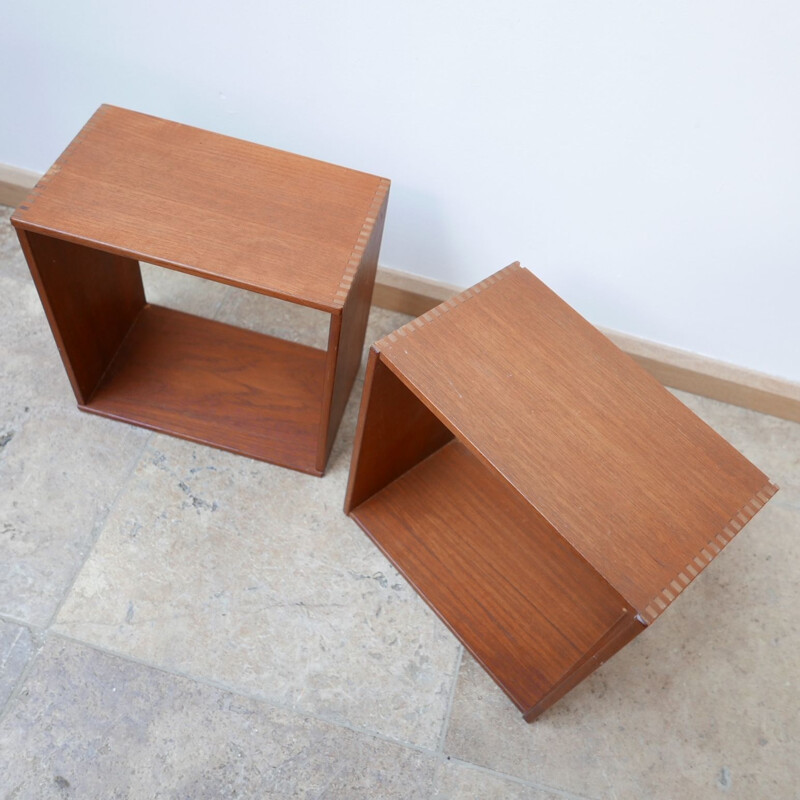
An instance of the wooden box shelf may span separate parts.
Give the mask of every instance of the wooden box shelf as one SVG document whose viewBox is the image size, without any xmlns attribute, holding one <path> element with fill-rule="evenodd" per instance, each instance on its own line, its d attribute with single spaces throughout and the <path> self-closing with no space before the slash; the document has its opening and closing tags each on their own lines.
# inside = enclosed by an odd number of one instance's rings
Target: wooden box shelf
<svg viewBox="0 0 800 800">
<path fill-rule="evenodd" d="M 11 218 L 15 226 L 81 409 L 321 476 L 360 362 L 390 184 L 385 179 L 111 106 L 101 107 Z M 330 313 L 329 342 L 324 351 L 147 303 L 139 260 Z"/>
<path fill-rule="evenodd" d="M 525 269 L 516 263 L 389 335 L 371 348 L 345 508 L 442 618 L 530 721 L 653 622 L 778 489 L 754 466 Z"/>
</svg>

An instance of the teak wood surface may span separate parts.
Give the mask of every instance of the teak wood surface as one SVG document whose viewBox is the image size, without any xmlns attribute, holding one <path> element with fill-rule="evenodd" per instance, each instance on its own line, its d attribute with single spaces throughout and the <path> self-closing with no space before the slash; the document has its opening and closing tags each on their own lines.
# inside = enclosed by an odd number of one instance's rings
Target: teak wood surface
<svg viewBox="0 0 800 800">
<path fill-rule="evenodd" d="M 408 578 L 530 720 L 535 717 L 654 620 L 777 490 L 768 478 L 537 279 L 517 263 L 441 305 L 372 346 L 345 508 Z"/>
<path fill-rule="evenodd" d="M 235 435 L 237 443 L 236 452 L 285 466 L 315 469 L 326 354 L 311 347 L 239 329 L 229 325 L 149 304 L 140 314 L 89 402 L 81 406 L 85 410 L 122 420 L 136 418 L 140 425 L 202 443 L 217 443 Z"/>
<path fill-rule="evenodd" d="M 318 475 L 322 475 L 360 362 L 390 186 L 386 179 L 111 106 L 102 106 L 12 216 L 80 408 Z M 326 311 L 331 317 L 328 351 L 317 350 L 147 304 L 138 264 L 140 260 Z"/>
<path fill-rule="evenodd" d="M 328 311 L 343 307 L 345 295 L 341 293 L 351 259 L 368 217 L 374 218 L 374 196 L 389 183 L 379 177 L 105 104 L 97 111 L 14 214 L 14 223 L 31 230 Z"/>
</svg>

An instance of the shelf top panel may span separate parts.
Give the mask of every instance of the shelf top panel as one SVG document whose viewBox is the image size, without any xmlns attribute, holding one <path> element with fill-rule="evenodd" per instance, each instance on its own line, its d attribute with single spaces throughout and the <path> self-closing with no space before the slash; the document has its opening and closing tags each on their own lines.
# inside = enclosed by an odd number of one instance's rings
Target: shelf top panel
<svg viewBox="0 0 800 800">
<path fill-rule="evenodd" d="M 375 176 L 105 104 L 96 112 L 11 218 L 17 226 L 330 311 L 340 310 L 387 196 L 390 181 Z"/>
<path fill-rule="evenodd" d="M 387 365 L 479 458 L 499 473 L 649 622 L 656 618 L 777 490 L 764 474 L 527 270 L 515 264 L 449 300 L 374 345 Z"/>
</svg>

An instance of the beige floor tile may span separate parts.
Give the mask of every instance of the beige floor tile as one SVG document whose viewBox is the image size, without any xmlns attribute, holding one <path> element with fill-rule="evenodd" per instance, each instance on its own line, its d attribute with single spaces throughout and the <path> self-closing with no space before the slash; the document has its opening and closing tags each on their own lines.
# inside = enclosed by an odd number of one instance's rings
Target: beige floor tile
<svg viewBox="0 0 800 800">
<path fill-rule="evenodd" d="M 66 408 L 75 404 L 75 399 L 47 322 L 37 293 L 29 276 L 16 280 L 0 274 L 0 344 L 0 435 L 11 433 L 12 438 L 17 427 L 38 409 L 49 407 Z"/>
<path fill-rule="evenodd" d="M 549 712 L 531 725 L 526 724 L 514 706 L 471 657 L 465 654 L 459 676 L 445 749 L 447 754 L 464 761 L 530 781 L 589 796 L 610 797 L 611 785 L 605 764 L 604 729 L 592 715 L 593 703 L 584 696 L 598 685 L 597 677 L 590 678 Z M 577 705 L 576 696 L 581 696 L 581 706 Z"/>
<path fill-rule="evenodd" d="M 550 791 L 546 788 L 526 785 L 495 773 L 490 773 L 466 763 L 448 760 L 440 767 L 433 796 L 437 800 L 565 800 L 565 794 Z"/>
<path fill-rule="evenodd" d="M 425 746 L 434 746 L 443 722 L 458 649 L 453 638 L 341 509 L 346 471 L 320 479 L 162 436 L 154 436 L 58 617 L 56 631 L 173 671 L 215 681 L 289 707 L 319 714 Z"/>
<path fill-rule="evenodd" d="M 380 798 L 405 800 L 429 798 L 434 765 L 431 756 L 319 721 L 267 707 L 261 703 L 160 672 L 54 638 L 36 660 L 23 689 L 0 724 L 0 797 L 43 800 L 75 798 L 193 798 L 332 798 Z"/>
<path fill-rule="evenodd" d="M 30 274 L 15 231 L 9 221 L 14 209 L 0 205 L 0 275 L 22 281 L 30 280 Z"/>
<path fill-rule="evenodd" d="M 11 695 L 25 668 L 35 651 L 35 643 L 33 637 L 27 628 L 8 622 L 0 620 L 0 714 L 2 714 L 3 707 Z"/>
<path fill-rule="evenodd" d="M 324 350 L 328 347 L 329 330 L 331 315 L 321 311 L 274 298 L 235 288 L 231 288 L 215 317 L 217 320 L 287 340 Z"/>
<path fill-rule="evenodd" d="M 120 488 L 140 454 L 148 433 L 139 429 L 84 414 L 75 409 L 51 409 L 27 420 L 3 449 L 0 467 L 0 613 L 36 626 L 47 625 L 81 565 Z"/>
<path fill-rule="evenodd" d="M 797 608 L 797 565 L 800 554 L 800 511 L 768 505 L 676 602 L 673 607 L 648 630 L 534 723 L 528 725 L 472 659 L 465 658 L 456 692 L 446 749 L 449 754 L 505 773 L 577 793 L 613 798 L 669 797 L 706 798 L 723 791 L 728 798 L 797 798 L 796 742 L 800 740 L 800 690 L 797 667 L 800 662 L 800 627 Z"/>
<path fill-rule="evenodd" d="M 206 318 L 213 318 L 230 289 L 227 285 L 182 273 L 178 271 L 141 262 L 140 267 L 147 301 L 153 304 L 175 309 Z"/>
</svg>

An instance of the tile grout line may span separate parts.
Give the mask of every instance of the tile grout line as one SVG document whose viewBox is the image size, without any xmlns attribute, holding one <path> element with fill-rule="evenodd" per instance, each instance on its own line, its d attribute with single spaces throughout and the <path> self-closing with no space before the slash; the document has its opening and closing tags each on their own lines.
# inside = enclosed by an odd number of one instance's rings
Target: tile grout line
<svg viewBox="0 0 800 800">
<path fill-rule="evenodd" d="M 32 642 L 34 645 L 34 651 L 20 673 L 8 697 L 5 702 L 0 708 L 0 727 L 4 723 L 11 710 L 16 703 L 17 699 L 24 690 L 28 677 L 39 657 L 44 645 L 45 636 L 43 631 L 38 631 L 23 624 L 19 627 L 24 627 L 30 631 Z"/>
<path fill-rule="evenodd" d="M 0 662 L 0 671 L 4 670 L 10 656 L 17 644 L 22 634 L 22 628 L 17 633 L 14 639 L 9 648 L 8 653 Z"/>
<path fill-rule="evenodd" d="M 437 745 L 436 754 L 437 756 L 432 779 L 432 792 L 438 792 L 442 770 L 446 762 L 450 760 L 448 756 L 445 755 L 444 751 L 447 734 L 449 730 L 454 700 L 463 658 L 464 648 L 460 643 L 454 665 L 452 682 L 448 694 L 448 700 L 440 733 Z"/>
<path fill-rule="evenodd" d="M 447 705 L 436 751 L 440 758 L 444 755 L 444 750 L 446 738 L 449 731 L 450 724 L 453 705 L 462 663 L 463 659 L 464 647 L 459 642 L 459 648 L 454 667 L 453 678 L 449 693 Z"/>
<path fill-rule="evenodd" d="M 239 688 L 233 688 L 221 681 L 211 678 L 197 676 L 190 673 L 171 669 L 86 641 L 75 636 L 58 631 L 51 631 L 48 636 L 76 644 L 110 657 L 155 671 L 164 675 L 177 678 L 220 691 L 248 700 L 258 702 L 272 709 L 315 720 L 329 725 L 347 730 L 358 735 L 373 738 L 426 755 L 435 756 L 436 750 L 394 738 L 368 728 L 360 727 L 339 719 L 270 699 L 264 696 Z"/>
<path fill-rule="evenodd" d="M 39 636 L 44 636 L 46 629 L 38 626 L 16 617 L 12 614 L 5 613 L 0 611 L 0 621 L 15 625 L 27 629 L 32 635 Z"/>
<path fill-rule="evenodd" d="M 121 480 L 119 487 L 102 519 L 96 520 L 84 557 L 80 561 L 71 579 L 64 588 L 59 601 L 45 624 L 40 626 L 4 613 L 0 615 L 0 619 L 29 630 L 34 647 L 34 652 L 20 673 L 11 692 L 0 710 L 0 725 L 4 722 L 22 692 L 29 676 L 37 661 L 51 632 L 51 628 L 91 554 L 107 521 L 140 461 L 147 445 L 153 434 L 148 432 L 136 454 L 132 457 L 130 466 Z M 55 410 L 65 410 L 66 406 L 49 404 L 40 408 L 32 408 L 23 421 L 22 427 L 32 419 L 47 419 L 47 412 Z"/>
<path fill-rule="evenodd" d="M 29 675 L 42 650 L 47 639 L 54 634 L 51 629 L 61 609 L 66 601 L 86 563 L 91 555 L 108 519 L 136 469 L 153 434 L 148 432 L 135 456 L 131 460 L 131 465 L 122 479 L 115 495 L 102 519 L 97 521 L 85 554 L 69 582 L 63 591 L 60 599 L 45 625 L 38 626 L 7 614 L 0 614 L 0 619 L 7 621 L 29 630 L 35 646 L 35 651 L 21 672 L 8 698 L 0 711 L 0 724 L 2 723 L 22 691 Z"/>
<path fill-rule="evenodd" d="M 218 317 L 223 307 L 229 299 L 232 287 L 228 285 L 223 292 L 221 298 L 217 302 L 209 318 L 218 322 Z"/>
<path fill-rule="evenodd" d="M 529 788 L 552 793 L 564 798 L 566 800 L 597 800 L 595 798 L 580 794 L 576 794 L 568 790 L 524 779 L 504 772 L 494 770 L 471 762 L 456 758 L 450 758 L 451 762 L 472 770 Z"/>
<path fill-rule="evenodd" d="M 455 666 L 453 682 L 450 689 L 446 712 L 436 751 L 437 759 L 433 777 L 433 791 L 438 789 L 442 767 L 448 762 L 462 766 L 502 780 L 509 781 L 528 788 L 554 793 L 568 800 L 594 800 L 584 795 L 577 795 L 566 790 L 532 781 L 476 764 L 476 763 L 445 754 L 445 746 L 452 719 L 452 711 L 465 648 L 460 644 Z"/>
</svg>

